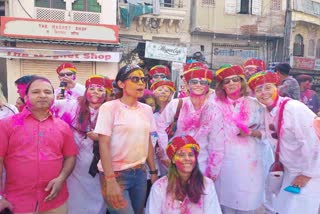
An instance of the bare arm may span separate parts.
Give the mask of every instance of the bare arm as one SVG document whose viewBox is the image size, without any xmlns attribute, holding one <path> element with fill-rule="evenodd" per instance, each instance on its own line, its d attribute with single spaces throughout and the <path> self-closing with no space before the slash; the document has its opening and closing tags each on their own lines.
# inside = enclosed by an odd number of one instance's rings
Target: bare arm
<svg viewBox="0 0 320 214">
<path fill-rule="evenodd" d="M 155 165 L 155 156 L 152 143 L 151 141 L 151 137 L 149 137 L 148 154 L 147 160 L 146 160 L 149 167 L 150 171 L 152 171 L 156 170 Z M 157 173 L 155 174 L 151 174 L 151 182 L 153 183 L 157 180 L 158 176 L 157 178 Z"/>
<path fill-rule="evenodd" d="M 114 172 L 112 167 L 111 146 L 110 147 L 111 138 L 110 136 L 104 135 L 99 134 L 99 147 L 100 155 L 102 166 L 104 173 L 104 177 L 102 180 L 103 184 L 101 185 L 103 186 L 102 193 L 105 198 L 113 207 L 117 209 L 126 207 L 127 203 L 121 193 L 121 189 L 119 185 L 116 180 L 116 176 Z"/>
<path fill-rule="evenodd" d="M 45 189 L 46 192 L 50 191 L 49 195 L 45 198 L 45 201 L 49 201 L 52 200 L 57 197 L 63 184 L 66 180 L 73 170 L 75 165 L 76 159 L 76 157 L 74 156 L 65 156 L 64 158 L 63 167 L 58 177 L 56 178 L 55 178 L 49 182 Z"/>
</svg>

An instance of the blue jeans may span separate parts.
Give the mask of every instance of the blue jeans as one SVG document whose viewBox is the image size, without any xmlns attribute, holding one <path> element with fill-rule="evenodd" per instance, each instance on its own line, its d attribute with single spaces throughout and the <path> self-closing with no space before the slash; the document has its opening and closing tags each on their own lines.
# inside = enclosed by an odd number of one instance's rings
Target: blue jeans
<svg viewBox="0 0 320 214">
<path fill-rule="evenodd" d="M 144 214 L 144 205 L 146 196 L 147 184 L 147 179 L 146 170 L 143 166 L 142 168 L 136 168 L 138 169 L 131 168 L 126 170 L 115 172 L 117 176 L 116 179 L 120 186 L 123 190 L 122 194 L 124 198 L 128 203 L 127 207 L 120 209 L 116 209 L 111 206 L 111 204 L 107 203 L 107 207 L 110 213 L 111 214 Z"/>
</svg>

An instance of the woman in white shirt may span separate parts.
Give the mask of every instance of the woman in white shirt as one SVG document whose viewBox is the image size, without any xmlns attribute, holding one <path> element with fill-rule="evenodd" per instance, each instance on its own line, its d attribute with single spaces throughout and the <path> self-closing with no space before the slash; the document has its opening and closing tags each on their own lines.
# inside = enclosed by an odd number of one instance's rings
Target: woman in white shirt
<svg viewBox="0 0 320 214">
<path fill-rule="evenodd" d="M 212 214 L 210 213 L 220 214 L 221 212 L 214 186 L 212 180 L 202 175 L 201 171 L 199 169 L 197 158 L 199 154 L 200 146 L 190 135 L 184 135 L 173 138 L 166 149 L 166 152 L 171 162 L 169 168 L 168 175 L 161 178 L 153 185 L 146 208 L 146 214 L 160 214 L 164 213 L 169 214 L 179 214 L 183 213 L 202 214 Z"/>
<path fill-rule="evenodd" d="M 313 126 L 315 115 L 307 106 L 300 102 L 292 99 L 279 96 L 277 86 L 280 82 L 279 78 L 275 73 L 267 72 L 259 72 L 250 78 L 248 82 L 251 89 L 254 90 L 256 98 L 266 106 L 266 126 L 268 127 L 266 135 L 274 150 L 278 141 L 280 148 L 279 159 L 284 167 L 283 181 L 279 192 L 276 197 L 274 203 L 275 212 L 282 214 L 302 213 L 317 214 L 320 203 L 320 143 Z M 289 185 L 291 189 L 300 190 L 300 193 L 293 193 L 285 190 Z M 283 109 L 283 116 L 282 121 L 279 125 L 278 121 L 280 113 L 280 109 Z M 273 132 L 280 129 L 280 135 Z M 277 142 L 273 137 L 279 138 Z"/>
<path fill-rule="evenodd" d="M 264 174 L 263 157 L 264 145 L 261 141 L 264 128 L 264 107 L 254 98 L 248 96 L 247 84 L 245 79 L 244 72 L 241 66 L 234 66 L 228 65 L 216 71 L 216 105 L 218 106 L 217 113 L 223 115 L 223 120 L 224 124 L 223 130 L 225 134 L 224 141 L 224 156 L 222 162 L 215 162 L 213 168 L 221 168 L 215 182 L 218 198 L 224 213 L 253 213 L 255 209 L 259 208 L 263 204 L 264 188 Z"/>
</svg>

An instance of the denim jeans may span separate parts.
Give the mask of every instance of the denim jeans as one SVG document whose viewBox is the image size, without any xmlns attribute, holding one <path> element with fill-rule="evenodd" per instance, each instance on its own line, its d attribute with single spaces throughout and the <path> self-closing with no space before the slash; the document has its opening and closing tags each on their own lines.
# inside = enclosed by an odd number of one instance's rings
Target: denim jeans
<svg viewBox="0 0 320 214">
<path fill-rule="evenodd" d="M 111 214 L 144 214 L 144 205 L 146 196 L 147 184 L 147 178 L 146 171 L 144 167 L 135 169 L 133 168 L 117 172 L 116 173 L 117 176 L 116 179 L 120 186 L 123 190 L 122 194 L 124 198 L 128 203 L 126 208 L 119 209 L 115 209 L 107 202 L 107 207 L 110 213 Z"/>
</svg>

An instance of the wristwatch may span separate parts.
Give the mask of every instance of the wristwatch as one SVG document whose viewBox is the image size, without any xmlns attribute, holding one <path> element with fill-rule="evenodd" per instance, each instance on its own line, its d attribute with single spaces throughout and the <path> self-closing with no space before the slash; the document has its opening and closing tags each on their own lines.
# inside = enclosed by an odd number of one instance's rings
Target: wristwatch
<svg viewBox="0 0 320 214">
<path fill-rule="evenodd" d="M 150 175 L 155 174 L 157 175 L 158 173 L 158 169 L 154 169 L 156 170 L 150 170 L 149 173 Z"/>
</svg>

